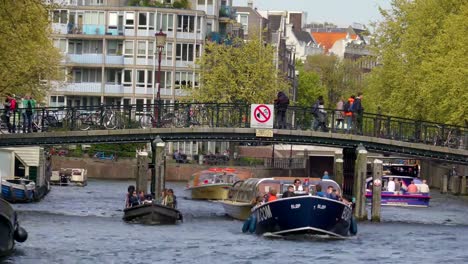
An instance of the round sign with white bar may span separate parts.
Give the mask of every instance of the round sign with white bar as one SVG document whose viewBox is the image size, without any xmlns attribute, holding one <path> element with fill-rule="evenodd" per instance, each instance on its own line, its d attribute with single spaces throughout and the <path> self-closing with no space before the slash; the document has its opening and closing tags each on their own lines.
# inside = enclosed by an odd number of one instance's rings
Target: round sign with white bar
<svg viewBox="0 0 468 264">
<path fill-rule="evenodd" d="M 251 110 L 250 127 L 253 128 L 273 128 L 274 112 L 274 107 L 273 105 L 261 104 L 252 104 L 251 106 Z"/>
</svg>

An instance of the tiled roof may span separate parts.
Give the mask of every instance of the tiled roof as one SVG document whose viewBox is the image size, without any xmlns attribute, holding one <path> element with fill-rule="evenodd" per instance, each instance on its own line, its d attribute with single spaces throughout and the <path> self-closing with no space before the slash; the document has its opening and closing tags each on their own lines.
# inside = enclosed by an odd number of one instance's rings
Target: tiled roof
<svg viewBox="0 0 468 264">
<path fill-rule="evenodd" d="M 334 44 L 338 40 L 346 38 L 347 34 L 346 32 L 312 32 L 313 37 L 315 40 L 317 44 L 319 44 L 324 47 L 325 52 L 329 52 L 328 51 Z M 357 35 L 353 34 L 349 36 L 352 39 L 356 39 Z"/>
<path fill-rule="evenodd" d="M 309 33 L 305 31 L 299 31 L 293 30 L 293 32 L 296 37 L 299 41 L 307 43 L 312 42 L 314 41 L 310 33 Z"/>
</svg>

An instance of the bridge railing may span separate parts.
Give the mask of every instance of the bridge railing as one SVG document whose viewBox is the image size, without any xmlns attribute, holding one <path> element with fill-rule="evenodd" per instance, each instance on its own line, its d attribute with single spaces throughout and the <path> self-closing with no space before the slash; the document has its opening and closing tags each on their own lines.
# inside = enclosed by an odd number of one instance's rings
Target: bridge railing
<svg viewBox="0 0 468 264">
<path fill-rule="evenodd" d="M 242 103 L 225 104 L 219 103 L 165 103 L 161 101 L 156 104 L 112 105 L 36 108 L 31 110 L 20 108 L 10 112 L 7 119 L 5 109 L 1 111 L 0 131 L 5 134 L 8 130 L 12 133 L 33 132 L 84 130 L 120 129 L 135 128 L 178 127 L 225 127 L 246 128 L 250 127 L 250 105 Z M 312 107 L 300 107 L 290 106 L 286 112 L 286 129 L 301 130 L 308 130 L 313 129 L 327 132 L 355 134 L 367 136 L 456 148 L 467 149 L 468 129 L 464 127 L 366 112 L 359 114 L 354 113 L 350 116 L 345 112 L 333 109 L 325 109 L 319 114 L 312 114 Z M 276 119 L 274 127 L 278 127 Z"/>
</svg>

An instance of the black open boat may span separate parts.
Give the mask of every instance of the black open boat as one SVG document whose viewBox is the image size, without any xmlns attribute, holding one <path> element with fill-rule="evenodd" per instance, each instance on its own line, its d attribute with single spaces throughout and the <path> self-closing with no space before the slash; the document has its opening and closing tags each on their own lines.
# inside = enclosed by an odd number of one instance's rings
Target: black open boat
<svg viewBox="0 0 468 264">
<path fill-rule="evenodd" d="M 10 254 L 13 250 L 15 242 L 13 241 L 24 242 L 27 238 L 27 233 L 24 229 L 19 226 L 17 219 L 16 213 L 8 202 L 0 198 L 0 257 L 2 257 Z"/>
<path fill-rule="evenodd" d="M 152 225 L 167 224 L 176 224 L 176 222 L 183 219 L 182 214 L 176 209 L 162 205 L 153 203 L 149 203 L 147 204 L 143 204 L 129 208 L 124 209 L 124 213 L 123 220 L 127 222 L 132 222 L 136 223 Z"/>
</svg>

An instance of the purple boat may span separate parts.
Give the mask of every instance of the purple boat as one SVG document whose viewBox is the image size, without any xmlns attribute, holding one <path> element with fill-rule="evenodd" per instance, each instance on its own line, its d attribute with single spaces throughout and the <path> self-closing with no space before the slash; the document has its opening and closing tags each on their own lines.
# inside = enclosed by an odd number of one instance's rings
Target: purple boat
<svg viewBox="0 0 468 264">
<path fill-rule="evenodd" d="M 390 164 L 383 167 L 387 169 L 383 173 L 390 173 L 382 176 L 382 182 L 381 205 L 390 206 L 417 207 L 428 207 L 431 198 L 428 187 L 418 178 L 419 174 L 419 170 L 417 165 L 410 165 Z M 366 179 L 366 198 L 368 203 L 371 203 L 372 199 L 372 177 Z M 388 191 L 388 183 L 392 177 L 393 180 L 398 180 L 401 182 L 401 186 L 400 190 L 392 191 Z M 412 182 L 417 186 L 418 192 L 408 192 L 407 188 L 411 183 Z"/>
</svg>

